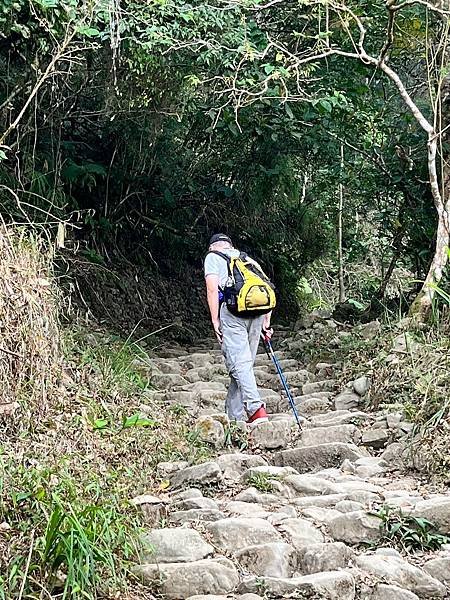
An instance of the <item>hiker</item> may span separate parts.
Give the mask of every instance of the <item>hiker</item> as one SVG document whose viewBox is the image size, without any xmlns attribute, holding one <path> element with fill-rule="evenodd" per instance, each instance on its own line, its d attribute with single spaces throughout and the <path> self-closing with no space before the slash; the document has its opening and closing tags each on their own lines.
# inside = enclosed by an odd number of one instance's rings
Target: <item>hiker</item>
<svg viewBox="0 0 450 600">
<path fill-rule="evenodd" d="M 273 332 L 270 325 L 272 309 L 275 305 L 275 295 L 272 285 L 258 264 L 244 253 L 234 248 L 231 240 L 226 234 L 215 234 L 210 239 L 209 250 L 204 262 L 204 271 L 206 283 L 208 305 L 215 334 L 220 344 L 231 379 L 226 400 L 225 409 L 230 419 L 255 424 L 268 420 L 266 410 L 257 388 L 253 367 L 262 330 L 269 340 Z"/>
</svg>

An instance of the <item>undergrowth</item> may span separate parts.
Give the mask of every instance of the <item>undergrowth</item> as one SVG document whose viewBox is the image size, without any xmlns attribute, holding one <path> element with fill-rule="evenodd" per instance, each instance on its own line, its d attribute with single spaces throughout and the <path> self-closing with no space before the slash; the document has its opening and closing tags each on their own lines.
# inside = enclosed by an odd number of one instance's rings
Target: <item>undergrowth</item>
<svg viewBox="0 0 450 600">
<path fill-rule="evenodd" d="M 450 401 L 448 395 L 450 384 L 450 321 L 444 319 L 427 326 L 415 327 L 411 320 L 405 319 L 398 323 L 387 320 L 381 323 L 344 328 L 339 332 L 329 327 L 318 328 L 302 348 L 302 355 L 319 362 L 324 360 L 341 364 L 338 375 L 342 386 L 363 374 L 371 378 L 371 387 L 362 409 L 371 410 L 383 410 L 387 412 L 401 412 L 406 420 L 413 423 L 414 428 L 410 436 L 410 454 L 415 466 L 433 475 L 448 479 L 450 475 L 450 457 L 448 451 L 450 440 Z"/>
<path fill-rule="evenodd" d="M 192 424 L 186 412 L 165 409 L 152 398 L 151 359 L 141 347 L 116 337 L 72 327 L 63 335 L 64 369 L 59 388 L 58 401 L 49 405 L 42 419 L 24 402 L 20 410 L 32 414 L 30 421 L 13 418 L 0 435 L 0 600 L 59 598 L 63 599 L 128 598 L 135 600 L 153 597 L 133 578 L 130 567 L 139 559 L 142 517 L 129 501 L 136 495 L 166 490 L 167 483 L 157 474 L 156 465 L 163 461 L 185 460 L 193 464 L 209 457 L 212 450 L 192 434 Z"/>
<path fill-rule="evenodd" d="M 53 398 L 57 379 L 60 374 L 59 335 L 57 312 L 59 295 L 52 278 L 52 252 L 48 244 L 32 233 L 16 228 L 0 225 L 0 379 L 1 383 L 0 414 L 9 414 L 18 408 L 16 403 L 26 398 L 31 411 L 43 413 Z M 22 419 L 28 417 L 30 413 L 22 413 Z"/>
</svg>

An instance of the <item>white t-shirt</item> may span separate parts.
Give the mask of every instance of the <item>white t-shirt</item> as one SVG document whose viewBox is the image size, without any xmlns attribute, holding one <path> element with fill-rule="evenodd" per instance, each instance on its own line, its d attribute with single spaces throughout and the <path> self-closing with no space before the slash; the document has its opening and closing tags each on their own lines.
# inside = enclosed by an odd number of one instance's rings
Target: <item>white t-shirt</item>
<svg viewBox="0 0 450 600">
<path fill-rule="evenodd" d="M 205 277 L 211 274 L 217 275 L 219 278 L 219 287 L 222 288 L 224 287 L 228 277 L 228 265 L 226 260 L 222 257 L 212 252 L 209 252 L 206 257 L 204 263 L 204 271 Z M 241 254 L 238 249 L 222 249 L 220 252 L 230 257 L 237 257 Z M 248 260 L 260 268 L 257 262 L 247 256 Z"/>
</svg>

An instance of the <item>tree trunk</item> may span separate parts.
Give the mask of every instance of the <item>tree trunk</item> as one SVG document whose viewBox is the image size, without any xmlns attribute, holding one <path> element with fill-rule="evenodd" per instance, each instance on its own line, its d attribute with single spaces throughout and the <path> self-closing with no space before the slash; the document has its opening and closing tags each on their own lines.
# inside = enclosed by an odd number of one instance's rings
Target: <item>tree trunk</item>
<svg viewBox="0 0 450 600">
<path fill-rule="evenodd" d="M 444 179 L 443 184 L 442 195 L 439 188 L 436 164 L 436 159 L 438 140 L 438 136 L 430 133 L 428 147 L 428 162 L 430 181 L 433 197 L 438 217 L 435 252 L 428 272 L 422 287 L 410 310 L 410 315 L 416 319 L 422 321 L 426 319 L 431 310 L 436 287 L 442 279 L 443 273 L 448 261 L 449 255 L 448 255 L 450 239 L 449 213 L 450 211 L 450 195 L 448 185 L 448 163 L 446 169 L 447 175 Z"/>
<path fill-rule="evenodd" d="M 450 234 L 450 158 L 448 148 L 450 140 L 450 74 L 447 74 L 442 82 L 438 91 L 439 101 L 437 108 L 438 113 L 436 121 L 438 134 L 429 133 L 428 150 L 428 166 L 432 193 L 438 216 L 438 222 L 435 253 L 426 278 L 421 290 L 410 309 L 410 315 L 419 320 L 425 319 L 430 312 L 436 288 L 442 277 L 449 258 Z M 450 59 L 450 50 L 446 43 L 442 63 L 447 66 Z M 441 180 L 440 188 L 436 167 L 438 150 L 440 150 Z"/>
<path fill-rule="evenodd" d="M 338 256 L 339 278 L 339 303 L 343 303 L 345 300 L 344 268 L 343 255 L 343 215 L 344 193 L 342 180 L 344 164 L 344 152 L 343 145 L 341 142 L 340 157 L 340 167 L 341 181 L 339 185 L 339 196 L 338 219 Z"/>
</svg>

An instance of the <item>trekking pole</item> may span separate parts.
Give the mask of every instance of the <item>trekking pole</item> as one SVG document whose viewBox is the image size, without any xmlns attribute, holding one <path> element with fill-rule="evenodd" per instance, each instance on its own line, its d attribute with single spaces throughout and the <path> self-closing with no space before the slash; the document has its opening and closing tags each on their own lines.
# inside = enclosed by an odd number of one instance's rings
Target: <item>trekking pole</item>
<svg viewBox="0 0 450 600">
<path fill-rule="evenodd" d="M 286 393 L 290 406 L 292 410 L 300 431 L 302 431 L 302 428 L 299 415 L 293 398 L 287 382 L 285 377 L 282 371 L 281 366 L 274 352 L 272 344 L 270 339 L 265 337 L 265 336 L 261 331 L 261 337 L 262 337 L 265 349 L 268 356 L 273 362 L 277 371 L 278 375 Z"/>
</svg>

